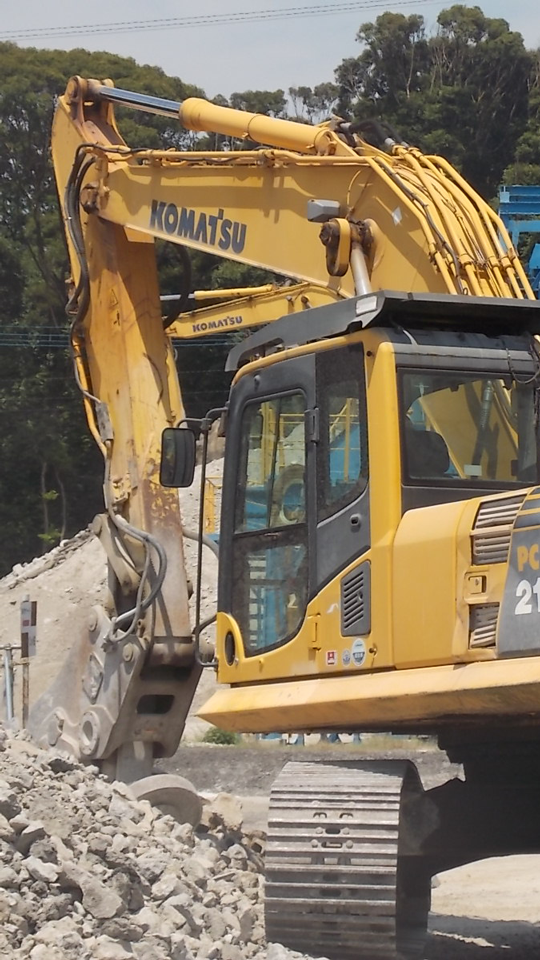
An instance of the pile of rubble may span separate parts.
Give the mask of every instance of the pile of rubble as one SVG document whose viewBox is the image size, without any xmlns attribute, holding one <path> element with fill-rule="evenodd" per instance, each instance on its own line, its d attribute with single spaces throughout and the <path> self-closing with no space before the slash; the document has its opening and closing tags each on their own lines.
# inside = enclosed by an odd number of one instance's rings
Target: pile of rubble
<svg viewBox="0 0 540 960">
<path fill-rule="evenodd" d="M 133 801 L 128 787 L 120 783 L 110 783 L 93 768 L 84 767 L 67 757 L 38 749 L 21 734 L 7 733 L 0 727 L 0 958 L 43 960 L 287 960 L 301 956 L 278 945 L 265 945 L 263 927 L 261 837 L 241 833 L 241 818 L 225 816 L 215 801 L 206 808 L 203 823 L 196 831 L 151 807 L 147 801 Z"/>
<path fill-rule="evenodd" d="M 75 638 L 86 634 L 94 607 L 104 605 L 107 588 L 107 570 L 106 555 L 99 541 L 88 529 L 43 555 L 23 564 L 16 564 L 11 573 L 0 580 L 0 645 L 20 643 L 20 602 L 27 597 L 37 603 L 37 651 L 30 665 L 30 705 L 38 699 L 56 678 Z M 215 613 L 217 592 L 217 558 L 205 547 L 202 580 L 202 618 L 207 619 Z M 197 532 L 201 467 L 198 466 L 193 487 L 180 491 L 182 520 L 186 531 Z M 211 671 L 206 671 L 186 729 L 187 740 L 199 740 L 210 726 L 195 717 L 194 712 L 211 694 L 215 685 L 210 676 Z M 195 583 L 197 566 L 197 545 L 186 536 L 184 543 L 187 577 Z M 224 462 L 216 459 L 208 468 L 217 492 L 216 509 L 219 503 L 219 485 Z M 21 682 L 20 671 L 15 672 L 15 697 L 16 715 L 20 720 L 21 712 L 20 700 Z M 211 627 L 204 635 L 204 640 L 213 641 L 213 631 Z M 191 620 L 193 624 L 195 600 L 193 596 Z M 6 717 L 0 703 L 0 720 Z"/>
</svg>

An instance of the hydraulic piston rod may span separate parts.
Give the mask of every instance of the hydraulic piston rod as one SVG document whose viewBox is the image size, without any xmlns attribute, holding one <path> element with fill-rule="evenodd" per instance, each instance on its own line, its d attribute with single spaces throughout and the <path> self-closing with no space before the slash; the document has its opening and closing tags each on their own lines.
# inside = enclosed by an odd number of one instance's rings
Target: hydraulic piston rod
<svg viewBox="0 0 540 960">
<path fill-rule="evenodd" d="M 182 107 L 181 102 L 125 90 L 112 86 L 105 85 L 93 80 L 87 80 L 87 93 L 89 98 L 95 101 L 103 101 L 120 104 L 140 111 L 163 116 L 178 118 Z"/>
<path fill-rule="evenodd" d="M 182 102 L 178 102 L 120 89 L 96 80 L 84 81 L 74 76 L 67 90 L 73 102 L 81 97 L 85 101 L 116 103 L 142 111 L 169 117 L 176 117 L 185 129 L 218 133 L 275 147 L 317 155 L 331 155 L 354 156 L 354 152 L 329 128 L 323 125 L 311 126 L 288 120 L 274 118 L 216 105 L 200 98 L 189 98 Z"/>
</svg>

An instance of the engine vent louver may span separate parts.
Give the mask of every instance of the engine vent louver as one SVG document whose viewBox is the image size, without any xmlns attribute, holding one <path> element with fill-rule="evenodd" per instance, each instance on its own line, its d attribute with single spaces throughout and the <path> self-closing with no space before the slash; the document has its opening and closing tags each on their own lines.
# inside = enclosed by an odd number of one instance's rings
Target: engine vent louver
<svg viewBox="0 0 540 960">
<path fill-rule="evenodd" d="M 370 564 L 366 561 L 346 575 L 341 582 L 341 632 L 343 636 L 350 636 L 369 633 L 371 628 L 370 575 Z"/>
<path fill-rule="evenodd" d="M 476 517 L 472 534 L 472 562 L 476 565 L 507 562 L 513 525 L 526 494 L 516 496 L 486 501 L 481 504 Z"/>
<path fill-rule="evenodd" d="M 487 604 L 476 604 L 470 607 L 469 647 L 473 648 L 494 646 L 496 642 L 496 632 L 499 609 L 499 603 L 491 603 Z"/>
</svg>

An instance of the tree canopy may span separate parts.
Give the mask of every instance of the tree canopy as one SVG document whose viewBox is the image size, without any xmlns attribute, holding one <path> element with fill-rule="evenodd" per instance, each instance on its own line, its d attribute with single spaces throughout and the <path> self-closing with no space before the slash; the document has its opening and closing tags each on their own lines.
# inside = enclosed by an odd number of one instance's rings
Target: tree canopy
<svg viewBox="0 0 540 960">
<path fill-rule="evenodd" d="M 535 55 L 526 49 L 521 34 L 511 31 L 507 21 L 486 17 L 479 8 L 455 5 L 439 13 L 436 33 L 427 37 L 423 16 L 384 13 L 373 23 L 362 24 L 356 37 L 363 49 L 358 57 L 345 59 L 335 72 L 339 87 L 339 110 L 363 119 L 367 116 L 381 118 L 395 126 L 405 140 L 428 152 L 445 155 L 478 191 L 488 197 L 494 194 L 506 168 L 514 160 L 517 143 L 525 132 L 530 114 L 530 94 L 534 76 Z"/>
</svg>

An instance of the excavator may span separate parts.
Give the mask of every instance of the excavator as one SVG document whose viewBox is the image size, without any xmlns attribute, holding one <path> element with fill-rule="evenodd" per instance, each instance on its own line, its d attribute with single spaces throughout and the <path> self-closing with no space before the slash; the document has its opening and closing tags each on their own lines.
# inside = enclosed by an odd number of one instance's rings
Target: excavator
<svg viewBox="0 0 540 960">
<path fill-rule="evenodd" d="M 382 123 L 334 119 L 316 126 L 250 114 L 195 99 L 177 103 L 115 88 L 112 82 L 72 78 L 58 102 L 52 134 L 53 157 L 72 270 L 68 310 L 74 366 L 91 430 L 103 454 L 105 513 L 93 522 L 109 560 L 109 596 L 75 642 L 59 678 L 35 706 L 31 719 L 34 736 L 131 783 L 140 794 L 165 802 L 180 793 L 197 814 L 189 785 L 155 782 L 153 760 L 175 753 L 202 669 L 216 669 L 219 686 L 199 714 L 221 728 L 240 732 L 383 731 L 434 736 L 451 761 L 463 765 L 463 777 L 425 791 L 414 763 L 402 760 L 328 759 L 287 764 L 272 788 L 266 857 L 266 918 L 268 939 L 336 960 L 361 957 L 409 960 L 422 954 L 434 874 L 484 857 L 540 851 L 540 484 L 538 444 L 540 308 L 502 222 L 448 162 L 406 145 Z M 199 603 L 191 626 L 177 489 L 193 479 L 196 439 L 217 422 L 226 439 L 215 656 L 204 654 Z M 155 257 L 156 238 L 266 269 L 291 280 L 291 286 L 240 295 L 164 322 Z M 203 335 L 221 311 L 224 325 L 260 327 L 232 348 L 227 365 L 235 373 L 227 404 L 195 423 L 185 416 L 168 328 L 178 323 L 186 335 Z M 115 122 L 115 105 L 174 116 L 187 130 L 227 134 L 244 149 L 223 152 L 129 149 Z"/>
</svg>

